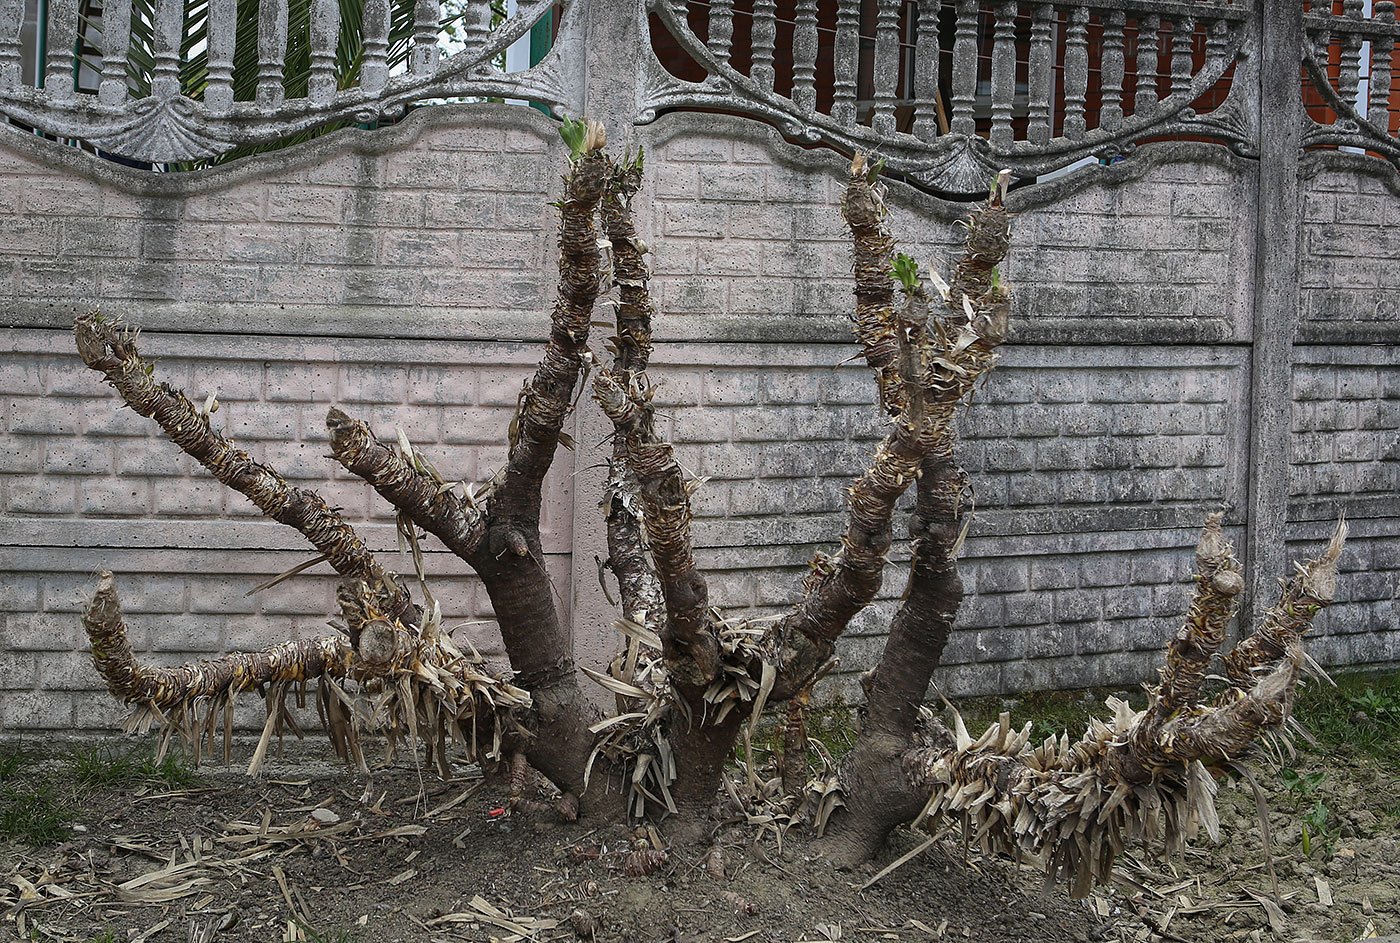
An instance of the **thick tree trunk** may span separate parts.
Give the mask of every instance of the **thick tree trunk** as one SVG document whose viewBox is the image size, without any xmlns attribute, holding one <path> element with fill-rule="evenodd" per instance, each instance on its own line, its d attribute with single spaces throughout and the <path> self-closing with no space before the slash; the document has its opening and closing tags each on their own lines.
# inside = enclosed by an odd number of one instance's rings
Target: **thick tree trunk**
<svg viewBox="0 0 1400 943">
<path fill-rule="evenodd" d="M 890 634 L 877 665 L 866 684 L 866 709 L 861 734 L 854 749 L 842 763 L 841 778 L 846 785 L 844 810 L 828 827 L 835 862 L 847 867 L 868 859 L 883 845 L 894 827 L 912 821 L 927 797 L 906 766 L 906 757 L 918 725 L 919 711 L 952 627 L 964 593 L 952 551 L 962 534 L 964 474 L 950 454 L 929 456 L 922 466 L 910 531 L 913 541 L 910 578 L 906 596 L 891 623 Z"/>
</svg>

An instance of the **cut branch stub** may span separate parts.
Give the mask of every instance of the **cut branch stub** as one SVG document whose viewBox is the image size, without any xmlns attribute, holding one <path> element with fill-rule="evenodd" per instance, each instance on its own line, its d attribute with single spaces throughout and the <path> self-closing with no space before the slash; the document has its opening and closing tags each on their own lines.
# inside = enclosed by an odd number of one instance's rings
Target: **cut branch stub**
<svg viewBox="0 0 1400 943">
<path fill-rule="evenodd" d="M 651 350 L 651 321 L 654 311 L 647 287 L 650 273 L 644 258 L 647 248 L 638 235 L 632 218 L 631 201 L 640 186 L 642 174 L 642 155 L 640 149 L 635 159 L 610 166 L 601 203 L 601 217 L 605 236 L 611 247 L 613 284 L 618 288 L 619 296 L 616 317 L 617 335 L 613 370 L 619 373 L 642 373 L 647 367 Z"/>
<path fill-rule="evenodd" d="M 247 496 L 267 517 L 297 529 L 320 551 L 343 577 L 383 586 L 391 593 L 394 617 L 416 622 L 410 598 L 395 576 L 380 565 L 349 524 L 313 491 L 291 487 L 273 468 L 255 460 L 212 429 L 208 416 L 177 389 L 153 379 L 154 368 L 140 358 L 135 345 L 135 333 L 120 322 L 92 312 L 75 320 L 75 340 L 85 364 L 102 373 L 134 411 L 157 422 L 176 445 L 210 471 L 223 484 Z"/>
<path fill-rule="evenodd" d="M 875 370 L 880 404 L 890 414 L 898 413 L 901 407 L 901 385 L 896 358 L 899 352 L 898 323 L 894 309 L 894 284 L 891 278 L 894 239 L 885 223 L 884 185 L 878 181 L 878 169 L 869 166 L 864 155 L 857 154 L 852 161 L 842 204 L 843 215 L 852 234 L 853 269 L 855 276 L 855 305 L 853 327 L 867 364 Z"/>
<path fill-rule="evenodd" d="M 1163 712 L 1168 714 L 1182 707 L 1191 707 L 1197 703 L 1210 661 L 1224 640 L 1228 626 L 1238 607 L 1238 597 L 1244 585 L 1240 565 L 1221 529 L 1222 512 L 1208 515 L 1196 552 L 1195 590 L 1184 625 L 1170 644 L 1169 655 L 1157 690 Z"/>
<path fill-rule="evenodd" d="M 1317 612 L 1331 603 L 1335 595 L 1339 561 L 1348 531 L 1347 524 L 1343 521 L 1338 524 L 1325 552 L 1317 558 L 1303 565 L 1297 565 L 1296 572 L 1285 584 L 1278 604 L 1268 610 L 1259 621 L 1258 628 L 1225 658 L 1226 672 L 1235 690 L 1241 690 L 1252 684 L 1256 675 L 1282 656 L 1308 628 Z"/>
<path fill-rule="evenodd" d="M 1010 217 L 1004 205 L 1005 188 L 1010 176 L 1009 171 L 1001 171 L 986 206 L 974 211 L 968 223 L 963 255 L 954 271 L 954 276 L 948 292 L 947 302 L 955 318 L 963 317 L 965 310 L 963 302 L 964 296 L 976 303 L 985 303 L 992 300 L 998 289 L 997 267 L 1004 258 L 1008 250 L 1010 238 Z"/>
</svg>

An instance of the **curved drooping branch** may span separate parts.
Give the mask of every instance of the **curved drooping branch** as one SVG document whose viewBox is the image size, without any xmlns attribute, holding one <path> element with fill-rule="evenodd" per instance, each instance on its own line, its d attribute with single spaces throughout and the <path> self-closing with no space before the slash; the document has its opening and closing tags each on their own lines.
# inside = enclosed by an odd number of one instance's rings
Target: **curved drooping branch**
<svg viewBox="0 0 1400 943">
<path fill-rule="evenodd" d="M 283 700 L 291 687 L 319 681 L 318 706 L 332 742 L 341 758 L 367 769 L 359 744 L 361 730 L 375 730 L 388 735 L 391 751 L 400 740 L 425 742 L 427 757 L 447 776 L 447 740 L 459 742 L 471 758 L 500 759 L 503 739 L 518 736 L 512 713 L 531 707 L 531 696 L 504 675 L 491 673 L 479 655 L 462 653 L 441 630 L 433 612 L 417 627 L 408 627 L 387 613 L 388 596 L 365 587 L 341 585 L 338 595 L 353 645 L 334 635 L 282 643 L 260 652 L 227 654 L 217 659 L 170 668 L 142 665 L 132 653 L 111 572 L 104 571 L 83 616 L 96 668 L 114 695 L 135 708 L 126 728 L 143 730 L 158 722 L 169 736 L 177 732 L 193 748 L 196 762 L 205 739 L 212 753 L 216 727 L 222 718 L 225 763 L 229 758 L 234 702 L 241 692 L 256 690 L 267 702 L 268 719 L 248 773 L 259 770 L 271 736 L 287 725 L 301 735 Z"/>
<path fill-rule="evenodd" d="M 325 674 L 342 675 L 347 671 L 353 652 L 341 637 L 328 636 L 285 642 L 258 653 L 234 653 L 219 659 L 169 668 L 144 665 L 137 661 L 130 646 L 115 588 L 114 574 L 102 571 L 93 597 L 84 610 L 82 620 L 88 635 L 94 664 L 112 694 L 127 703 L 144 703 L 159 708 L 169 708 L 180 703 L 245 691 L 280 682 L 302 682 Z"/>
<path fill-rule="evenodd" d="M 290 486 L 273 468 L 254 459 L 213 430 L 207 413 L 199 409 L 181 392 L 154 379 L 154 367 L 141 359 L 135 345 L 136 333 L 121 322 L 93 312 L 76 319 L 74 330 L 78 350 L 87 366 L 102 373 L 135 413 L 155 420 L 177 446 L 210 471 L 223 484 L 247 496 L 267 517 L 297 529 L 321 552 L 341 576 L 382 588 L 391 596 L 394 616 L 416 622 L 409 596 L 395 576 L 380 565 L 349 524 L 315 492 Z"/>
</svg>

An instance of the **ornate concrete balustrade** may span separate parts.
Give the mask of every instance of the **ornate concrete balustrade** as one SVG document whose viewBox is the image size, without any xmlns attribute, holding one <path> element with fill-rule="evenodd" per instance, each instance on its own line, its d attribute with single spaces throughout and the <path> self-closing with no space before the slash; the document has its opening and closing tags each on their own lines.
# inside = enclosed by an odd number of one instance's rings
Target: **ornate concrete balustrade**
<svg viewBox="0 0 1400 943">
<path fill-rule="evenodd" d="M 1393 0 L 1374 0 L 1370 18 L 1366 17 L 1364 0 L 1343 0 L 1341 16 L 1334 14 L 1335 5 L 1329 0 L 1312 0 L 1310 11 L 1305 17 L 1306 34 L 1305 66 L 1313 88 L 1320 94 L 1325 109 L 1311 109 L 1307 129 L 1302 137 L 1305 146 L 1356 146 L 1400 163 L 1400 141 L 1396 141 L 1400 123 L 1400 95 L 1393 79 L 1400 36 Z"/>
<path fill-rule="evenodd" d="M 209 0 L 202 24 L 186 21 L 184 0 L 153 0 L 153 23 L 133 18 L 133 0 L 106 0 L 99 25 L 101 63 L 82 62 L 102 75 L 96 95 L 76 92 L 78 29 L 90 25 L 79 17 L 78 0 L 49 0 L 45 57 L 35 86 L 21 84 L 20 31 L 24 0 L 0 0 L 0 114 L 48 135 L 83 141 L 117 157 L 161 163 L 215 156 L 241 145 L 266 143 L 334 122 L 372 123 L 399 116 L 409 103 L 448 97 L 517 97 L 555 106 L 568 101 L 568 86 L 560 70 L 561 53 L 574 45 L 567 42 L 527 71 L 505 74 L 495 60 L 553 8 L 549 0 L 521 0 L 517 14 L 493 27 L 489 0 L 462 0 L 454 19 L 463 43 L 460 51 L 442 56 L 438 43 L 443 13 L 437 0 L 416 0 L 410 7 L 390 0 L 364 0 L 360 26 L 350 31 L 360 54 L 356 71 L 338 73 L 336 59 L 342 40 L 341 7 L 337 0 L 311 0 L 303 41 L 309 48 L 309 74 L 296 84 L 288 80 L 289 0 L 262 0 L 256 6 L 255 51 L 237 45 L 239 8 L 236 0 Z M 256 61 L 256 89 L 251 101 L 235 100 L 235 61 Z M 186 69 L 192 37 L 203 61 L 203 74 L 190 78 Z M 150 62 L 133 54 L 133 37 L 150 33 Z M 394 11 L 411 12 L 411 22 L 392 23 Z M 391 59 L 391 33 L 397 33 L 399 55 Z M 291 84 L 298 85 L 298 97 L 287 94 Z"/>
<path fill-rule="evenodd" d="M 106 0 L 98 27 L 79 15 L 79 0 L 49 0 L 46 52 L 33 83 L 22 82 L 20 32 L 24 0 L 0 0 L 0 114 L 50 136 L 83 141 L 114 156 L 161 163 L 208 157 L 337 122 L 371 123 L 400 115 L 409 104 L 460 96 L 524 98 L 564 111 L 581 109 L 591 59 L 610 57 L 639 63 L 634 120 L 641 125 L 667 110 L 719 110 L 773 123 L 791 140 L 849 151 L 877 148 L 894 171 L 946 195 L 975 195 L 997 168 L 1010 167 L 1022 178 L 1038 177 L 1087 158 L 1114 159 L 1145 140 L 1181 136 L 1218 142 L 1247 157 L 1257 154 L 1259 63 L 1266 56 L 1292 57 L 1288 50 L 1260 50 L 1259 4 L 1228 0 L 1095 0 L 1085 3 L 953 0 L 637 0 L 623 33 L 583 41 L 590 5 L 618 0 L 521 1 L 517 14 L 494 26 L 488 0 L 468 0 L 453 9 L 463 48 L 445 55 L 437 43 L 444 12 L 436 0 L 365 0 L 355 28 L 341 28 L 342 0 L 311 0 L 309 16 L 294 17 L 288 0 L 260 0 L 255 23 L 240 28 L 236 0 L 212 0 L 198 25 L 185 20 L 182 0 L 157 0 L 134 16 L 132 0 Z M 1311 85 L 1304 147 L 1349 146 L 1400 163 L 1400 102 L 1392 78 L 1399 34 L 1392 0 L 1296 0 L 1308 37 L 1297 52 Z M 497 57 L 557 6 L 563 12 L 552 50 L 528 71 L 505 73 Z M 100 75 L 93 94 L 75 90 L 79 65 Z M 287 50 L 302 46 L 300 71 L 287 64 Z M 344 69 L 347 34 L 358 65 Z M 83 45 L 97 42 L 101 56 L 80 57 Z M 235 62 L 244 80 L 235 96 Z"/>
<path fill-rule="evenodd" d="M 755 1 L 748 26 L 747 74 L 736 66 L 733 0 L 710 1 L 707 18 L 679 0 L 649 0 L 649 7 L 707 75 L 702 82 L 683 81 L 652 62 L 638 120 L 647 120 L 666 108 L 733 109 L 775 123 L 794 139 L 851 150 L 878 147 L 890 167 L 933 189 L 962 195 L 983 191 L 997 168 L 1010 167 L 1023 177 L 1037 176 L 1091 156 L 1112 158 L 1144 138 L 1186 134 L 1218 141 L 1248 155 L 1254 149 L 1254 133 L 1240 98 L 1249 94 L 1245 71 L 1236 67 L 1247 44 L 1252 7 L 1241 3 L 1110 0 L 1074 4 L 917 0 L 877 0 L 873 46 L 861 62 L 861 0 L 839 0 L 826 42 L 820 41 L 817 0 L 799 0 L 791 29 L 791 82 L 777 82 L 773 63 L 779 22 L 773 0 Z M 1192 108 L 1217 85 L 1220 93 L 1205 111 Z"/>
</svg>

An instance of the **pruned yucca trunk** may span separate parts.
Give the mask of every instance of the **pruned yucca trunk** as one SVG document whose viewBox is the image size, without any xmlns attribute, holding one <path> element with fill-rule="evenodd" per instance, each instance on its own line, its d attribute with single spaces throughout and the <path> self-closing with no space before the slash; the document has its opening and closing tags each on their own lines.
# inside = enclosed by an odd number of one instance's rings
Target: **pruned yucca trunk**
<svg viewBox="0 0 1400 943">
<path fill-rule="evenodd" d="M 477 763 L 507 765 L 518 784 L 532 765 L 559 790 L 552 809 L 565 818 L 663 817 L 674 840 L 703 840 L 715 823 L 718 797 L 761 802 L 759 779 L 750 765 L 742 788 L 724 782 L 737 739 L 769 707 L 786 701 L 784 759 L 774 783 L 790 821 L 811 820 L 836 861 L 853 865 L 874 853 L 897 825 L 954 823 L 970 841 L 1041 863 L 1078 892 L 1107 877 L 1115 857 L 1136 837 L 1177 845 L 1201 826 L 1213 832 L 1215 776 L 1262 735 L 1283 733 L 1302 664 L 1301 635 L 1333 596 L 1344 528 L 1320 557 L 1300 569 L 1254 632 L 1224 657 L 1228 686 L 1208 696 L 1204 678 L 1226 635 L 1244 581 L 1217 514 L 1208 519 L 1197 551 L 1194 598 L 1144 711 L 1119 702 L 1078 741 L 1033 742 L 1005 716 L 974 740 L 954 711 L 941 723 L 923 702 L 964 594 L 956 561 L 969 524 L 969 480 L 957 461 L 955 421 L 1007 335 L 1011 299 L 996 269 L 1011 242 L 1005 173 L 968 222 L 965 247 L 948 283 L 896 253 L 878 167 L 857 156 L 850 164 L 842 211 L 852 237 L 855 332 L 890 429 L 851 488 L 838 552 L 818 555 L 785 618 L 754 622 L 710 607 L 705 575 L 695 562 L 690 497 L 695 487 L 658 431 L 648 374 L 654 308 L 631 206 L 644 172 L 642 154 L 610 158 L 601 125 L 568 121 L 564 134 L 573 151 L 560 204 L 559 291 L 546 347 L 508 430 L 508 463 L 483 486 L 459 489 L 401 434 L 389 443 L 339 408 L 326 418 L 333 456 L 391 504 L 416 562 L 421 599 L 372 555 L 349 522 L 312 491 L 296 487 L 222 437 L 203 410 L 158 378 L 136 350 L 135 331 L 94 311 L 75 324 L 78 350 L 134 410 L 157 421 L 174 443 L 271 518 L 299 530 L 340 576 L 338 633 L 173 669 L 141 665 L 130 651 L 112 574 L 103 573 L 84 617 L 96 665 L 115 696 L 134 706 L 132 725 L 177 734 L 199 755 L 223 732 L 226 761 L 235 699 L 248 690 L 264 695 L 269 714 L 249 772 L 261 766 L 271 737 L 296 724 L 284 701 L 314 682 L 321 720 L 339 755 L 364 770 L 363 735 L 372 730 L 425 755 L 447 775 L 452 744 Z M 578 666 L 541 560 L 540 489 L 588 373 L 591 396 L 613 425 L 602 526 L 617 587 L 622 648 L 609 666 Z M 863 680 L 867 697 L 858 743 L 840 765 L 807 782 L 804 708 L 853 617 L 873 601 L 885 578 L 898 498 L 914 489 L 908 582 L 880 659 Z M 417 541 L 432 536 L 481 577 L 501 628 L 511 669 L 495 670 L 444 632 Z M 605 362 L 589 342 L 595 302 L 613 291 L 616 330 Z M 581 686 L 597 682 L 616 700 L 616 711 L 604 717 Z M 516 786 L 511 804 L 533 811 Z"/>
</svg>

